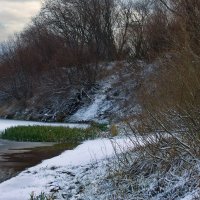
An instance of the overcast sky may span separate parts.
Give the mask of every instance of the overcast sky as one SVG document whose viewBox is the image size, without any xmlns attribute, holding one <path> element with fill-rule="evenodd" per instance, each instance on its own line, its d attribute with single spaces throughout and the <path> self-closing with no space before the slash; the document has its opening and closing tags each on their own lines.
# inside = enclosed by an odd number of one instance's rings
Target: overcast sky
<svg viewBox="0 0 200 200">
<path fill-rule="evenodd" d="M 32 16 L 36 15 L 39 10 L 41 6 L 41 4 L 40 0 L 0 0 L 0 42 L 1 42 L 7 39 L 9 35 L 11 35 L 16 32 L 21 31 L 24 27 L 30 20 Z"/>
</svg>

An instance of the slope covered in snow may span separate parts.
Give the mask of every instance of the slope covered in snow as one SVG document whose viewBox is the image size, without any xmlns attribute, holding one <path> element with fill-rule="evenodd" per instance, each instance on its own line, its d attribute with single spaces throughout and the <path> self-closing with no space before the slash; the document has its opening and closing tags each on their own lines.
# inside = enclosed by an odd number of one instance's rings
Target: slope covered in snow
<svg viewBox="0 0 200 200">
<path fill-rule="evenodd" d="M 75 122 L 90 121 L 107 122 L 108 118 L 106 118 L 105 113 L 112 105 L 112 103 L 111 101 L 107 99 L 107 93 L 111 88 L 111 79 L 106 80 L 102 81 L 101 81 L 98 86 L 98 90 L 97 88 L 92 96 L 91 102 L 87 105 L 85 105 L 82 107 L 70 117 L 69 121 Z"/>
</svg>

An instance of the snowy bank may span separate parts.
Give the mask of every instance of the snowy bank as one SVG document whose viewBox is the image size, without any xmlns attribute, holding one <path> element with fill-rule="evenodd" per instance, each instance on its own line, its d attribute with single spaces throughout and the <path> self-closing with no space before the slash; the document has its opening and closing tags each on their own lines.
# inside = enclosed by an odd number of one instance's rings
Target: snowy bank
<svg viewBox="0 0 200 200">
<path fill-rule="evenodd" d="M 43 161 L 42 163 L 23 172 L 17 176 L 7 181 L 0 184 L 0 194 L 1 192 L 0 200 L 26 200 L 30 198 L 30 195 L 33 191 L 35 194 L 39 194 L 42 192 L 49 193 L 53 191 L 58 193 L 66 188 L 66 184 L 70 183 L 70 179 L 73 183 L 77 181 L 74 174 L 70 172 L 75 170 L 77 174 L 83 173 L 83 169 L 87 169 L 87 166 L 92 163 L 96 163 L 101 160 L 109 157 L 113 156 L 115 152 L 115 148 L 113 148 L 113 142 L 108 139 L 97 139 L 99 140 L 87 141 L 85 142 L 73 150 L 66 151 L 60 155 L 51 159 Z M 128 139 L 119 138 L 114 141 L 117 143 L 116 149 L 117 147 L 118 151 L 126 150 L 133 143 Z M 91 173 L 93 180 L 96 175 Z M 104 170 L 104 168 L 101 169 Z"/>
</svg>

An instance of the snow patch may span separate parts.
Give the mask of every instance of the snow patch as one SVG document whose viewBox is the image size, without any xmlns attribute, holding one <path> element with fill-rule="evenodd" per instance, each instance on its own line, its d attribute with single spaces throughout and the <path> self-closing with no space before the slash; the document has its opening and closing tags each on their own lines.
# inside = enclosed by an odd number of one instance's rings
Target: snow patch
<svg viewBox="0 0 200 200">
<path fill-rule="evenodd" d="M 95 93 L 94 97 L 90 105 L 82 107 L 73 115 L 72 114 L 71 118 L 68 120 L 73 122 L 76 121 L 80 122 L 83 121 L 90 121 L 92 120 L 97 121 L 101 121 L 100 118 L 101 118 L 100 116 L 104 114 L 111 106 L 112 105 L 111 101 L 107 100 L 107 92 L 111 87 L 111 80 L 106 80 L 108 81 L 102 81 L 99 85 L 100 89 L 98 89 Z"/>
</svg>

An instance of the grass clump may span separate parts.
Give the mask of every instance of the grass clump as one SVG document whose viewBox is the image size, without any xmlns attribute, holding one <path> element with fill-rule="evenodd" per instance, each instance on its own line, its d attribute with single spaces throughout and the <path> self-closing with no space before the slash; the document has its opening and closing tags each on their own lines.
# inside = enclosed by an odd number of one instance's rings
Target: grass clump
<svg viewBox="0 0 200 200">
<path fill-rule="evenodd" d="M 104 131 L 104 132 L 109 130 L 108 125 L 109 124 L 103 123 L 92 122 L 91 124 L 91 128 L 99 131 Z"/>
<path fill-rule="evenodd" d="M 75 128 L 62 127 L 42 126 L 18 126 L 16 127 L 12 127 L 5 130 L 0 137 L 3 139 L 5 139 L 17 141 L 21 141 L 40 142 L 57 142 L 64 143 L 66 142 L 75 143 L 83 141 L 87 139 L 92 139 L 96 137 L 97 131 L 90 127 L 90 128 L 85 129 Z"/>
</svg>

